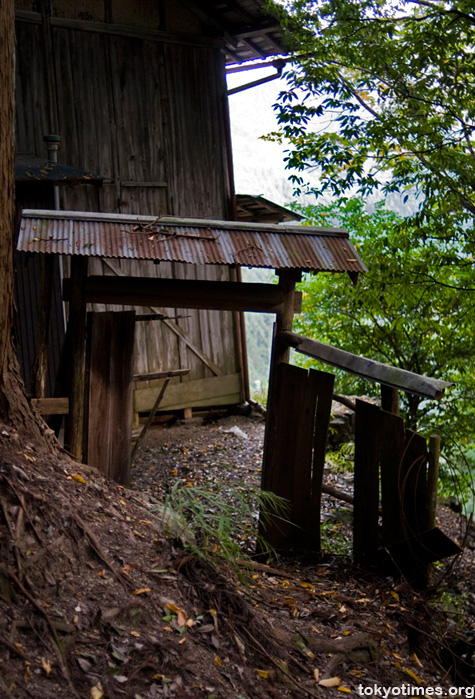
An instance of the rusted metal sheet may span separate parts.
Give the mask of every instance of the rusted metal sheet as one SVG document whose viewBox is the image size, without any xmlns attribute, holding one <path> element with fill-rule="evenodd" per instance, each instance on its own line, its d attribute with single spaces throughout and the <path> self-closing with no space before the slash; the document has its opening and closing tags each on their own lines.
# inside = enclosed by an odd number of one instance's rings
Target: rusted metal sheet
<svg viewBox="0 0 475 699">
<path fill-rule="evenodd" d="M 63 255 L 80 255 L 104 258 L 119 258 L 181 262 L 198 265 L 234 265 L 278 269 L 300 269 L 308 271 L 353 272 L 365 272 L 366 268 L 343 229 L 187 219 L 177 219 L 111 214 L 24 210 L 21 222 L 18 249 L 25 252 L 49 253 Z"/>
<path fill-rule="evenodd" d="M 71 184 L 76 183 L 97 184 L 101 184 L 106 178 L 100 175 L 63 164 L 38 158 L 29 157 L 18 154 L 15 158 L 15 180 L 18 182 L 48 182 L 52 184 Z"/>
<path fill-rule="evenodd" d="M 298 221 L 304 219 L 304 216 L 287 208 L 281 206 L 261 196 L 241 194 L 236 194 L 237 218 L 240 221 L 270 223 L 278 223 L 286 221 Z"/>
</svg>

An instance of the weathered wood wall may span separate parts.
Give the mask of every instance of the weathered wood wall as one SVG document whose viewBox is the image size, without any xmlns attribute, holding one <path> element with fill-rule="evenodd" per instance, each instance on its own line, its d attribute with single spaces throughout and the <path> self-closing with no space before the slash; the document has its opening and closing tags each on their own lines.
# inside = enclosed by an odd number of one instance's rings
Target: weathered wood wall
<svg viewBox="0 0 475 699">
<path fill-rule="evenodd" d="M 128 2 L 112 3 L 91 0 L 77 3 L 53 2 L 53 15 L 50 19 L 32 11 L 32 2 L 19 0 L 17 28 L 17 151 L 44 157 L 43 135 L 52 131 L 61 134 L 60 161 L 107 176 L 107 181 L 100 189 L 92 186 L 61 187 L 61 205 L 63 209 L 227 219 L 232 212 L 232 186 L 226 142 L 227 117 L 223 58 L 215 41 L 201 36 L 198 18 L 178 2 L 162 2 L 162 11 L 156 14 L 157 3 Z M 169 317 L 171 322 L 151 321 L 136 324 L 135 373 L 149 373 L 166 369 L 191 368 L 190 375 L 176 381 L 200 381 L 202 399 L 208 406 L 218 383 L 203 384 L 203 379 L 241 375 L 240 354 L 237 338 L 237 320 L 231 312 L 157 309 Z M 192 265 L 113 260 L 113 265 L 95 258 L 90 265 L 90 274 L 117 274 L 221 280 L 232 278 L 233 271 L 225 267 L 196 267 Z M 139 404 L 143 410 L 156 389 L 154 383 L 140 386 Z M 215 404 L 239 402 L 243 397 L 240 379 L 232 392 Z M 190 348 L 190 343 L 210 359 L 204 363 Z M 169 328 L 175 323 L 182 338 Z M 111 310 L 97 304 L 92 310 Z M 187 38 L 172 33 L 188 31 Z M 147 309 L 136 309 L 138 313 L 151 312 Z"/>
</svg>

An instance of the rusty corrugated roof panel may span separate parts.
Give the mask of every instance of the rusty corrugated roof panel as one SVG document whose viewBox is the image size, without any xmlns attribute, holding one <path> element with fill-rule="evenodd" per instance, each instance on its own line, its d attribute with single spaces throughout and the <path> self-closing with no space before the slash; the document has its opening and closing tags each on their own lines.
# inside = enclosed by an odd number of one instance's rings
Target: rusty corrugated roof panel
<svg viewBox="0 0 475 699">
<path fill-rule="evenodd" d="M 64 164 L 18 154 L 15 158 L 15 180 L 21 182 L 48 182 L 52 184 L 67 184 L 84 183 L 101 184 L 106 178 L 100 175 Z"/>
<path fill-rule="evenodd" d="M 238 221 L 277 223 L 287 221 L 295 221 L 304 220 L 304 216 L 285 207 L 283 207 L 271 201 L 260 195 L 236 194 L 237 214 Z"/>
<path fill-rule="evenodd" d="M 350 241 L 344 229 L 275 224 L 261 224 L 244 222 L 162 218 L 155 219 L 148 216 L 141 216 L 80 212 L 24 210 L 22 217 L 18 245 L 20 251 L 43 253 L 183 262 L 202 265 L 219 264 L 280 269 L 300 269 L 308 271 L 365 272 L 366 268 Z"/>
</svg>

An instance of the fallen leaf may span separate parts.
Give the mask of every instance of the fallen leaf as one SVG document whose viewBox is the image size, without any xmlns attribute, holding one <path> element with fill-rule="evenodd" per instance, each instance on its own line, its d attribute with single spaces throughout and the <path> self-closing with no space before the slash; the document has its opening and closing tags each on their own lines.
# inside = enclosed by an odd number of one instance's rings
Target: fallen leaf
<svg viewBox="0 0 475 699">
<path fill-rule="evenodd" d="M 268 679 L 269 675 L 268 671 L 257 669 L 256 670 L 257 674 L 264 679 Z"/>
<path fill-rule="evenodd" d="M 78 657 L 80 658 L 77 658 L 77 662 L 83 672 L 88 673 L 93 669 L 93 664 L 88 660 L 82 657 Z"/>
<path fill-rule="evenodd" d="M 185 643 L 187 639 L 186 637 L 183 637 L 179 642 L 178 644 L 181 645 Z"/>
<path fill-rule="evenodd" d="M 104 696 L 104 692 L 100 681 L 96 686 L 92 687 L 90 691 L 91 699 L 100 699 Z"/>
<path fill-rule="evenodd" d="M 221 667 L 222 667 L 222 661 L 220 657 L 216 655 L 214 659 L 216 664 Z"/>
<path fill-rule="evenodd" d="M 301 582 L 300 585 L 303 588 L 313 590 L 315 589 L 313 584 L 306 582 Z"/>
<path fill-rule="evenodd" d="M 319 683 L 320 686 L 329 687 L 337 687 L 340 685 L 340 681 L 341 681 L 340 677 L 335 676 L 335 677 L 320 680 Z"/>
<path fill-rule="evenodd" d="M 127 682 L 128 678 L 126 676 L 122 675 L 114 675 L 114 679 L 118 682 L 120 683 L 124 683 Z"/>
<path fill-rule="evenodd" d="M 315 681 L 318 683 L 319 681 L 319 672 L 318 668 L 315 668 L 313 672 Z"/>
<path fill-rule="evenodd" d="M 420 667 L 423 667 L 423 665 L 419 659 L 415 652 L 414 652 L 412 656 L 413 661 Z"/>
<path fill-rule="evenodd" d="M 352 693 L 350 688 L 343 686 L 338 686 L 337 688 L 337 692 L 338 691 L 346 693 Z"/>
<path fill-rule="evenodd" d="M 420 684 L 423 682 L 422 681 L 414 672 L 407 668 L 404 668 L 404 672 L 412 679 L 418 684 Z"/>
<path fill-rule="evenodd" d="M 140 588 L 133 591 L 133 594 L 136 595 L 140 595 L 142 594 L 151 592 L 151 588 L 147 588 Z"/>
<path fill-rule="evenodd" d="M 47 658 L 41 658 L 41 666 L 45 672 L 46 673 L 46 677 L 49 677 L 51 672 L 51 661 L 46 659 Z"/>
<path fill-rule="evenodd" d="M 135 637 L 140 637 L 141 635 L 140 633 L 134 630 L 131 630 L 130 633 L 132 635 Z"/>
<path fill-rule="evenodd" d="M 71 474 L 71 477 L 78 482 L 85 485 L 87 482 L 81 475 L 77 474 Z"/>
<path fill-rule="evenodd" d="M 24 680 L 28 680 L 30 677 L 30 662 L 25 660 L 25 665 L 24 676 Z"/>
</svg>

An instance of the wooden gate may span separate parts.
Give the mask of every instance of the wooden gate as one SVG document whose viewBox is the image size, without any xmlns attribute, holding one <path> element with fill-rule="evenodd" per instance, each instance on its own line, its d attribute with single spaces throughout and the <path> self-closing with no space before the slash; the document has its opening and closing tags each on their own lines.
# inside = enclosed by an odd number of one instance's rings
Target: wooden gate
<svg viewBox="0 0 475 699">
<path fill-rule="evenodd" d="M 461 549 L 435 526 L 435 510 L 437 491 L 439 437 L 431 436 L 428 447 L 425 437 L 405 428 L 401 417 L 362 400 L 356 400 L 355 441 L 353 552 L 356 560 L 401 573 L 408 580 L 421 586 L 427 583 L 430 562 L 459 553 Z M 277 550 L 306 550 L 321 554 L 320 532 L 321 500 L 327 439 L 332 404 L 334 376 L 326 372 L 299 368 L 282 361 L 272 365 L 269 395 L 262 479 L 262 489 L 286 499 L 289 507 L 285 513 L 274 511 L 260 518 L 260 534 Z M 382 375 L 389 389 L 396 390 L 387 377 L 397 381 L 411 392 L 441 394 L 446 384 L 338 351 L 344 361 L 356 366 L 354 373 L 370 375 L 374 381 Z M 315 343 L 290 333 L 283 333 L 279 338 L 290 339 L 299 352 L 304 345 L 306 354 L 312 355 Z M 390 403 L 397 406 L 397 395 Z"/>
</svg>

